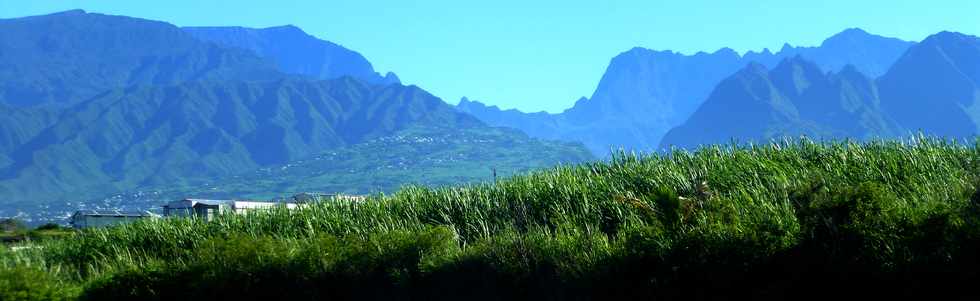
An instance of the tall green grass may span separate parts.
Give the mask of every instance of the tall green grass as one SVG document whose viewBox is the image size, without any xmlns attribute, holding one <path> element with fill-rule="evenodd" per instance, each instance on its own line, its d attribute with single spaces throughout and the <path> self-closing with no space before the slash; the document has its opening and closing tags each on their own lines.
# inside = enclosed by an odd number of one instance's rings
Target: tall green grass
<svg viewBox="0 0 980 301">
<path fill-rule="evenodd" d="M 194 219 L 149 220 L 119 227 L 87 230 L 69 239 L 33 243 L 30 248 L 0 253 L 0 274 L 13 279 L 41 274 L 46 287 L 27 287 L 0 281 L 0 299 L 17 293 L 42 291 L 69 298 L 98 299 L 202 299 L 234 296 L 241 299 L 285 298 L 428 299 L 473 297 L 477 299 L 651 297 L 698 299 L 717 295 L 780 299 L 807 292 L 807 296 L 847 288 L 871 289 L 895 286 L 910 290 L 975 280 L 980 224 L 980 150 L 975 145 L 934 139 L 917 138 L 904 141 L 817 143 L 805 140 L 760 145 L 707 147 L 696 152 L 676 151 L 659 155 L 616 154 L 609 162 L 557 167 L 486 184 L 442 188 L 406 187 L 391 195 L 372 196 L 369 200 L 322 203 L 294 210 L 277 210 L 244 216 L 223 216 L 210 222 Z"/>
</svg>

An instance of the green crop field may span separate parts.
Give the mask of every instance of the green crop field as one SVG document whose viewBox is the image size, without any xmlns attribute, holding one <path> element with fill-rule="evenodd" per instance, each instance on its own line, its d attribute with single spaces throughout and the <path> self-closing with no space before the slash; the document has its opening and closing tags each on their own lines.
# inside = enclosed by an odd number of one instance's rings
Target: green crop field
<svg viewBox="0 0 980 301">
<path fill-rule="evenodd" d="M 980 149 L 975 144 L 918 138 L 901 141 L 858 143 L 819 143 L 800 141 L 741 147 L 719 146 L 688 152 L 641 156 L 620 153 L 607 162 L 558 167 L 510 177 L 496 183 L 444 188 L 406 187 L 391 195 L 377 195 L 365 201 L 324 203 L 292 211 L 282 210 L 244 216 L 227 215 L 210 222 L 193 219 L 158 219 L 112 228 L 85 231 L 69 238 L 22 243 L 0 250 L 0 299 L 86 299 L 95 300 L 210 299 L 273 300 L 296 299 L 596 299 L 621 298 L 704 299 L 803 299 L 838 296 L 907 297 L 973 293 L 980 249 Z"/>
</svg>

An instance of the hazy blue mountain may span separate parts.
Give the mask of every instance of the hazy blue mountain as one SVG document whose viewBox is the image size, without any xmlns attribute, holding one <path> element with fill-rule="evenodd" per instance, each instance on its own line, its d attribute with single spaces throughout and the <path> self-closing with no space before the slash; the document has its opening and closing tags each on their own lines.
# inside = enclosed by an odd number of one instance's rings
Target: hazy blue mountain
<svg viewBox="0 0 980 301">
<path fill-rule="evenodd" d="M 49 15 L 0 20 L 0 102 L 21 106 L 48 104 L 66 106 L 94 96 L 107 90 L 130 85 L 169 85 L 191 80 L 267 80 L 280 76 L 273 63 L 264 60 L 247 51 L 223 48 L 216 45 L 202 42 L 174 26 L 166 23 L 127 17 L 103 15 L 74 10 Z"/>
<path fill-rule="evenodd" d="M 743 65 L 737 53 L 729 49 L 723 49 L 713 53 L 700 53 L 690 56 L 668 51 L 653 51 L 641 48 L 635 48 L 612 59 L 592 98 L 580 100 L 571 108 L 561 113 L 571 126 L 570 137 L 583 142 L 596 152 L 608 152 L 610 148 L 624 147 L 628 149 L 647 150 L 654 149 L 662 136 L 669 129 L 685 120 L 698 106 L 711 90 L 721 79 L 737 70 Z"/>
<path fill-rule="evenodd" d="M 375 72 L 370 62 L 358 53 L 331 42 L 319 39 L 306 33 L 295 26 L 288 25 L 259 29 L 236 27 L 184 27 L 183 29 L 197 38 L 225 46 L 249 50 L 263 57 L 275 61 L 281 70 L 288 73 L 306 75 L 321 79 L 333 79 L 345 76 L 351 76 L 371 83 L 382 84 L 399 83 L 397 76 L 389 72 L 385 77 Z"/>
<path fill-rule="evenodd" d="M 610 149 L 622 147 L 639 150 L 655 150 L 666 131 L 684 122 L 705 100 L 719 82 L 750 63 L 757 62 L 768 68 L 773 68 L 784 59 L 799 56 L 812 61 L 823 70 L 839 72 L 848 64 L 856 71 L 869 74 L 879 74 L 900 56 L 912 43 L 869 34 L 858 29 L 850 29 L 825 40 L 820 47 L 794 47 L 787 45 L 779 53 L 772 53 L 767 49 L 761 52 L 750 52 L 741 56 L 730 49 L 722 49 L 713 53 L 701 53 L 686 55 L 669 51 L 656 51 L 637 47 L 613 58 L 593 95 L 579 100 L 572 108 L 548 118 L 539 115 L 522 117 L 516 112 L 510 112 L 505 119 L 490 106 L 469 104 L 466 111 L 492 125 L 514 127 L 535 135 L 537 129 L 545 128 L 558 134 L 539 137 L 558 138 L 570 141 L 581 141 L 597 154 L 607 154 Z"/>
<path fill-rule="evenodd" d="M 490 124 L 507 124 L 512 128 L 522 128 L 524 132 L 533 137 L 548 139 L 558 139 L 562 138 L 560 128 L 561 124 L 560 115 L 548 114 L 547 112 L 525 113 L 514 109 L 506 110 L 502 110 L 496 106 L 489 106 L 477 101 L 472 101 L 464 96 L 457 105 L 456 108 L 465 113 L 472 114 L 477 113 L 481 114 L 481 120 Z"/>
<path fill-rule="evenodd" d="M 728 143 L 734 139 L 740 141 L 766 141 L 771 138 L 805 135 L 817 139 L 850 138 L 863 139 L 901 135 L 901 128 L 882 112 L 874 81 L 860 73 L 854 67 L 846 66 L 840 73 L 825 73 L 816 65 L 798 56 L 784 60 L 771 71 L 761 64 L 753 63 L 721 82 L 696 112 L 684 123 L 668 132 L 661 143 L 661 148 L 671 147 L 694 148 L 701 144 Z"/>
<path fill-rule="evenodd" d="M 872 78 L 876 78 L 884 74 L 905 51 L 915 43 L 896 39 L 870 34 L 859 28 L 850 28 L 827 39 L 818 47 L 796 47 L 786 44 L 775 56 L 781 58 L 791 57 L 799 55 L 817 64 L 823 71 L 841 71 L 846 65 L 851 65 L 858 71 Z"/>
<path fill-rule="evenodd" d="M 767 48 L 760 52 L 749 51 L 742 56 L 743 61 L 759 63 L 769 68 L 773 68 L 785 58 L 800 56 L 818 65 L 822 70 L 835 72 L 842 70 L 845 66 L 850 65 L 863 74 L 873 78 L 883 75 L 904 52 L 915 43 L 887 37 L 871 34 L 859 28 L 849 28 L 826 39 L 818 46 L 793 46 L 787 43 L 779 51 L 774 53 Z"/>
<path fill-rule="evenodd" d="M 927 38 L 904 54 L 884 76 L 878 81 L 881 88 L 882 104 L 885 110 L 907 129 L 951 137 L 969 137 L 977 134 L 980 123 L 980 56 L 980 41 L 977 37 L 951 32 L 941 32 Z"/>
</svg>

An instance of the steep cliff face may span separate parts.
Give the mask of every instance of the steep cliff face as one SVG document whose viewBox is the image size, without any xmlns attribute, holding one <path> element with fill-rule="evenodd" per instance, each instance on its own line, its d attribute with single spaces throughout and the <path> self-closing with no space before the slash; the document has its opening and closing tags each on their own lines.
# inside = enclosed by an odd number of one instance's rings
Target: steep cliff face
<svg viewBox="0 0 980 301">
<path fill-rule="evenodd" d="M 321 79 L 334 79 L 346 76 L 357 78 L 373 84 L 383 84 L 400 83 L 396 75 L 390 72 L 384 76 L 376 72 L 370 62 L 360 54 L 329 41 L 319 39 L 306 33 L 295 26 L 288 25 L 261 29 L 238 27 L 186 27 L 182 29 L 199 39 L 227 47 L 247 50 L 253 52 L 259 56 L 275 62 L 279 69 L 287 73 L 303 75 Z"/>
<path fill-rule="evenodd" d="M 794 47 L 786 44 L 777 54 L 768 50 L 747 53 L 741 56 L 729 49 L 722 49 L 713 53 L 698 53 L 694 55 L 685 55 L 669 51 L 656 51 L 637 47 L 612 59 L 595 92 L 590 98 L 582 98 L 570 109 L 546 118 L 542 116 L 522 116 L 516 112 L 509 112 L 506 119 L 490 108 L 471 107 L 466 111 L 490 124 L 518 128 L 528 132 L 571 141 L 582 141 L 597 154 L 604 155 L 611 149 L 622 148 L 647 151 L 656 150 L 666 132 L 684 123 L 704 102 L 722 80 L 751 63 L 757 63 L 768 68 L 776 67 L 782 60 L 798 56 L 812 62 L 822 70 L 840 72 L 849 64 L 851 71 L 874 75 L 883 73 L 912 43 L 870 34 L 858 29 L 850 29 L 825 40 L 819 47 Z M 534 130 L 542 128 L 550 129 L 541 133 Z"/>
</svg>

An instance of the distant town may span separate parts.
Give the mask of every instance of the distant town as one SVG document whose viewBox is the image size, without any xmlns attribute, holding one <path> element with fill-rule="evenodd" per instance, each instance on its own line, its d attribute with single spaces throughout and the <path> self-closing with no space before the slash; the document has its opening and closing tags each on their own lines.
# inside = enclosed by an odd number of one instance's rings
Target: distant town
<svg viewBox="0 0 980 301">
<path fill-rule="evenodd" d="M 155 210 L 88 209 L 76 210 L 68 219 L 68 224 L 75 229 L 79 229 L 117 225 L 129 223 L 144 219 L 168 217 L 190 217 L 210 220 L 219 214 L 242 214 L 279 208 L 294 209 L 317 202 L 342 200 L 351 201 L 359 201 L 365 199 L 365 196 L 308 192 L 303 192 L 287 198 L 271 200 L 226 200 L 185 198 L 180 200 L 172 201 L 162 205 L 162 214 Z"/>
</svg>

